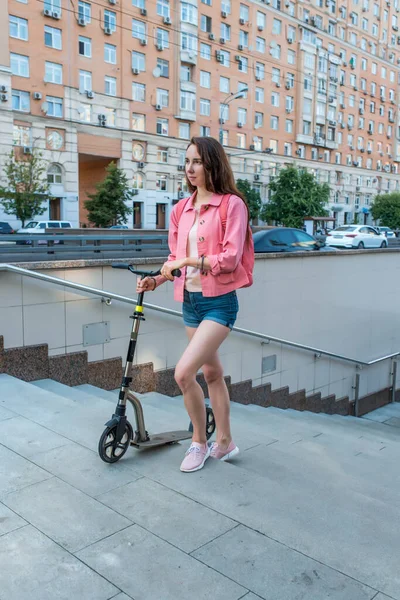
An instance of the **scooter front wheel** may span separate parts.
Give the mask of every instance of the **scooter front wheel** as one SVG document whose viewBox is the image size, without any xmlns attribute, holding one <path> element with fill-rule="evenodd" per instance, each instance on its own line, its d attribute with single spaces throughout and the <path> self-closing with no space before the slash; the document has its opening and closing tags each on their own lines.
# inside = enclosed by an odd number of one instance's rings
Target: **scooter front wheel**
<svg viewBox="0 0 400 600">
<path fill-rule="evenodd" d="M 213 411 L 211 407 L 207 406 L 206 409 L 206 439 L 208 440 L 211 438 L 215 431 L 216 427 L 215 419 Z M 190 422 L 188 430 L 189 432 L 193 432 L 193 425 L 191 421 Z"/>
<path fill-rule="evenodd" d="M 123 457 L 130 445 L 131 440 L 133 437 L 133 430 L 131 425 L 127 420 L 124 433 L 120 441 L 118 443 L 116 440 L 117 424 L 106 428 L 100 438 L 98 446 L 98 452 L 100 457 L 104 462 L 111 463 L 117 462 L 119 460 Z"/>
</svg>

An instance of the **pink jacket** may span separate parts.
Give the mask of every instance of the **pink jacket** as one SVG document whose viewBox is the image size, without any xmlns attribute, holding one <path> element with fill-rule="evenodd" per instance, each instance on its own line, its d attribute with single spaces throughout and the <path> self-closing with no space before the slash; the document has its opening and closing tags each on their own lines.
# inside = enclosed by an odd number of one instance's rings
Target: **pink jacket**
<svg viewBox="0 0 400 600">
<path fill-rule="evenodd" d="M 226 228 L 224 236 L 219 211 L 219 206 L 222 200 L 222 195 L 214 194 L 207 205 L 201 206 L 198 228 L 198 256 L 206 255 L 211 265 L 211 271 L 207 271 L 201 275 L 202 291 L 204 296 L 211 297 L 222 295 L 242 287 L 250 282 L 241 263 L 248 222 L 247 208 L 241 198 L 231 194 L 228 204 Z M 170 250 L 169 261 L 186 257 L 188 236 L 195 219 L 195 211 L 193 207 L 194 193 L 189 200 L 181 200 L 186 203 L 178 225 L 175 205 L 171 215 L 169 233 L 169 246 Z M 186 268 L 182 268 L 182 276 L 174 279 L 174 299 L 183 303 L 184 293 L 184 287 Z M 157 286 L 168 280 L 162 276 L 157 276 Z"/>
</svg>

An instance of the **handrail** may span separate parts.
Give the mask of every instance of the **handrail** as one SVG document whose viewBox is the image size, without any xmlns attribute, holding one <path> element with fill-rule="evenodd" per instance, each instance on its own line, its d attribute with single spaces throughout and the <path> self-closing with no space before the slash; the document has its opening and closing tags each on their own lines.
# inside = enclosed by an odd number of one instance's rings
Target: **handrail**
<svg viewBox="0 0 400 600">
<path fill-rule="evenodd" d="M 107 291 L 101 290 L 77 283 L 65 280 L 8 264 L 0 263 L 0 271 L 9 271 L 51 283 L 60 285 L 99 296 L 101 297 L 102 301 L 108 302 L 111 300 L 115 300 L 133 305 L 136 305 L 136 300 Z M 263 340 L 267 342 L 276 342 L 291 347 L 312 352 L 318 357 L 323 355 L 340 360 L 353 363 L 359 366 L 370 366 L 386 360 L 400 355 L 400 352 L 393 353 L 367 362 L 306 345 L 294 342 L 257 332 L 237 327 L 233 327 L 233 331 L 248 336 Z M 182 317 L 182 312 L 147 303 L 143 303 L 144 307 L 153 310 L 174 316 Z"/>
</svg>

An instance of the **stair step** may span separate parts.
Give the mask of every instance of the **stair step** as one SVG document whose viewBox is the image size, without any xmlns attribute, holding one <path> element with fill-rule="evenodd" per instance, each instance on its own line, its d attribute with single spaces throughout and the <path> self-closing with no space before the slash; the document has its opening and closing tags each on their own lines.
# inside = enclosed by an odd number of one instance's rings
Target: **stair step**
<svg viewBox="0 0 400 600">
<path fill-rule="evenodd" d="M 53 392 L 59 396 L 72 400 L 72 401 L 82 405 L 91 405 L 97 402 L 97 397 L 86 393 L 76 387 L 72 387 L 50 379 L 44 379 L 31 382 L 34 386 L 47 391 Z"/>
</svg>

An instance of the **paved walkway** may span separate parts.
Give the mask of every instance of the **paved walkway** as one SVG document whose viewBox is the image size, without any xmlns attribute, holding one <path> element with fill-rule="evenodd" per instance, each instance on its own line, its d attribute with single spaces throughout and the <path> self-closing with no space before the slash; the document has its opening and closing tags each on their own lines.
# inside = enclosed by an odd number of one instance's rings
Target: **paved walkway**
<svg viewBox="0 0 400 600">
<path fill-rule="evenodd" d="M 399 480 L 400 430 L 376 422 L 233 406 L 232 418 L 241 452 L 234 465 L 209 460 L 204 469 L 196 474 L 181 474 L 178 469 L 186 444 L 146 452 L 130 451 L 117 465 L 102 464 L 96 452 L 98 438 L 112 411 L 114 398 L 100 391 L 72 389 L 47 381 L 40 388 L 0 374 L 0 600 L 390 600 L 400 600 Z M 188 419 L 177 400 L 149 394 L 145 399 L 146 416 L 157 430 L 186 427 Z"/>
</svg>

